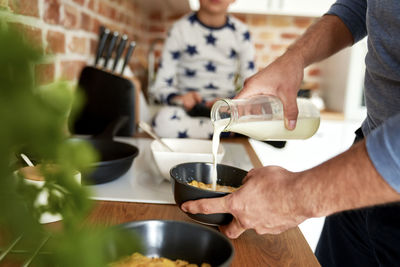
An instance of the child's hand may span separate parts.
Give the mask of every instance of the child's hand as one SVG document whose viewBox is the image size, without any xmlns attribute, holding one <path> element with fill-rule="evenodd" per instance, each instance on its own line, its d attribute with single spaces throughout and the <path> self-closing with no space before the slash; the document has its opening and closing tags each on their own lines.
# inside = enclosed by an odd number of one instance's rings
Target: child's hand
<svg viewBox="0 0 400 267">
<path fill-rule="evenodd" d="M 196 92 L 190 92 L 184 95 L 178 96 L 176 96 L 173 100 L 173 102 L 178 102 L 188 111 L 192 109 L 197 103 L 201 103 L 202 101 L 202 97 Z"/>
</svg>

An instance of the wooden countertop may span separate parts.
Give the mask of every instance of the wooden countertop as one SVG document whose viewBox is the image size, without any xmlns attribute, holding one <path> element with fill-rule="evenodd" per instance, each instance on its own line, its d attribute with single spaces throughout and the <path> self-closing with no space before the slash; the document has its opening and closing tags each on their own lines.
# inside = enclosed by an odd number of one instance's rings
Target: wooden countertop
<svg viewBox="0 0 400 267">
<path fill-rule="evenodd" d="M 344 113 L 340 112 L 331 111 L 327 110 L 320 111 L 321 119 L 328 120 L 337 120 L 341 121 L 345 120 L 345 118 Z"/>
<path fill-rule="evenodd" d="M 297 227 L 278 235 L 257 235 L 254 230 L 249 230 L 244 233 L 236 240 L 232 240 L 235 250 L 235 256 L 231 267 L 256 266 L 320 266 L 317 260 L 305 239 Z M 112 225 L 139 220 L 156 219 L 177 220 L 193 222 L 190 218 L 183 213 L 176 205 L 149 204 L 101 201 L 97 201 L 96 206 L 89 220 L 92 224 Z M 259 167 L 262 165 L 246 138 L 240 138 L 231 140 L 225 140 L 222 142 L 229 142 L 240 143 L 244 145 L 254 166 Z"/>
</svg>

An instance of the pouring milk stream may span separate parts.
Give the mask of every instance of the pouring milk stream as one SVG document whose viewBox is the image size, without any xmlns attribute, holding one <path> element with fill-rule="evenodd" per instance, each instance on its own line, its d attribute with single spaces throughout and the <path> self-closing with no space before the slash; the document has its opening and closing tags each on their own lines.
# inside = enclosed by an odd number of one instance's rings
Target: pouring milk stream
<svg viewBox="0 0 400 267">
<path fill-rule="evenodd" d="M 242 134 L 261 141 L 272 140 L 306 139 L 314 135 L 319 128 L 320 120 L 320 115 L 319 111 L 310 100 L 303 98 L 298 98 L 297 101 L 299 111 L 296 128 L 291 131 L 286 129 L 284 121 L 283 106 L 281 102 L 277 97 L 271 96 L 259 96 L 248 99 L 222 99 L 217 101 L 213 106 L 211 112 L 211 119 L 214 125 L 214 129 L 212 149 L 213 154 L 212 183 L 212 189 L 215 190 L 217 181 L 217 153 L 220 141 L 220 134 L 224 131 L 228 131 Z"/>
</svg>

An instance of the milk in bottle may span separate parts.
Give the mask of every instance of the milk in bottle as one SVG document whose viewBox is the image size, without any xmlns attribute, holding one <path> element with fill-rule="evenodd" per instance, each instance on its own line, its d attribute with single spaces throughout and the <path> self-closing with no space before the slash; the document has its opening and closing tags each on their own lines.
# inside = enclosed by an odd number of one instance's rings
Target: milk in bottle
<svg viewBox="0 0 400 267">
<path fill-rule="evenodd" d="M 223 99 L 218 101 L 213 105 L 211 113 L 211 120 L 213 121 L 214 127 L 219 129 L 223 127 L 223 131 L 228 131 L 242 134 L 258 140 L 277 140 L 300 139 L 306 139 L 314 135 L 318 129 L 320 122 L 320 115 L 318 110 L 309 99 L 302 98 L 298 98 L 297 103 L 299 111 L 295 130 L 287 130 L 285 126 L 283 110 L 283 106 L 281 102 L 277 97 L 269 96 L 259 96 L 248 99 Z"/>
</svg>

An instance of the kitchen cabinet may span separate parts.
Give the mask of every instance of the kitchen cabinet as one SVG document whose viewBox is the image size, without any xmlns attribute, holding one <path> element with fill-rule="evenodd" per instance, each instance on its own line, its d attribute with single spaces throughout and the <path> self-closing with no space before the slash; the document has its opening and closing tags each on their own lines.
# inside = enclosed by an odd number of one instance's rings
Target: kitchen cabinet
<svg viewBox="0 0 400 267">
<path fill-rule="evenodd" d="M 271 0 L 279 3 L 274 4 L 277 5 L 277 13 L 281 12 L 283 14 L 295 15 L 304 16 L 317 17 L 321 16 L 328 11 L 330 7 L 336 0 Z"/>
<path fill-rule="evenodd" d="M 229 12 L 238 13 L 251 13 L 260 14 L 283 15 L 299 16 L 316 17 L 323 15 L 336 0 L 237 0 L 229 7 Z M 198 0 L 189 0 L 190 6 L 192 10 L 197 10 L 199 6 Z"/>
<path fill-rule="evenodd" d="M 272 1 L 270 0 L 244 0 L 246 1 L 241 0 L 237 0 L 229 7 L 229 12 L 244 13 L 256 13 L 265 12 L 268 8 L 270 5 Z"/>
<path fill-rule="evenodd" d="M 343 50 L 320 63 L 321 74 L 321 95 L 324 100 L 326 108 L 332 111 L 344 113 L 346 119 L 358 122 L 360 122 L 364 120 L 366 116 L 366 108 L 363 99 L 364 84 L 365 64 L 365 57 L 367 53 L 367 38 L 364 39 L 352 46 Z"/>
</svg>

